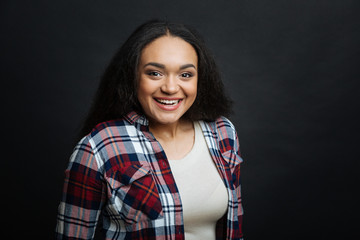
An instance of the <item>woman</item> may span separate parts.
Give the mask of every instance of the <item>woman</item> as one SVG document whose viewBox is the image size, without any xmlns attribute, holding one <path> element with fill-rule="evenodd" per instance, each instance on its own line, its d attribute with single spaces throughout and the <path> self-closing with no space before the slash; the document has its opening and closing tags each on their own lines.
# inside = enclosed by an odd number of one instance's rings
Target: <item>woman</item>
<svg viewBox="0 0 360 240">
<path fill-rule="evenodd" d="M 242 239 L 242 212 L 240 186 L 240 166 L 241 160 L 236 132 L 230 121 L 224 117 L 230 113 L 230 101 L 224 93 L 223 86 L 214 61 L 199 35 L 192 29 L 183 25 L 157 21 L 150 21 L 140 26 L 128 39 L 113 58 L 102 79 L 94 102 L 82 131 L 83 137 L 75 148 L 67 169 L 62 200 L 59 206 L 57 229 L 57 239 L 93 239 L 96 227 L 101 228 L 104 239 Z"/>
</svg>

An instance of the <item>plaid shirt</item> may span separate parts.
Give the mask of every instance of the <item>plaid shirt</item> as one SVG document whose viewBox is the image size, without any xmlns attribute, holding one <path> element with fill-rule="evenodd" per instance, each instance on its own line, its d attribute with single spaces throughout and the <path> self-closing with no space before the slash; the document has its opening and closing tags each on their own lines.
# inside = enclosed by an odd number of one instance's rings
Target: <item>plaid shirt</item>
<svg viewBox="0 0 360 240">
<path fill-rule="evenodd" d="M 148 121 L 145 117 L 132 112 L 123 119 L 104 122 L 96 126 L 93 131 L 79 142 L 75 148 L 65 173 L 64 191 L 58 210 L 56 233 L 57 239 L 93 239 L 99 216 L 101 216 L 103 232 L 107 239 L 170 239 L 177 240 L 184 239 L 184 229 L 181 199 L 172 174 L 164 151 L 159 143 L 149 131 Z M 239 148 L 237 136 L 234 127 L 230 121 L 223 117 L 213 122 L 200 121 L 200 125 L 204 134 L 208 147 L 226 187 L 229 195 L 228 209 L 224 217 L 217 222 L 216 229 L 217 239 L 235 240 L 242 240 L 242 213 L 240 179 L 240 164 L 242 160 L 239 154 Z"/>
</svg>

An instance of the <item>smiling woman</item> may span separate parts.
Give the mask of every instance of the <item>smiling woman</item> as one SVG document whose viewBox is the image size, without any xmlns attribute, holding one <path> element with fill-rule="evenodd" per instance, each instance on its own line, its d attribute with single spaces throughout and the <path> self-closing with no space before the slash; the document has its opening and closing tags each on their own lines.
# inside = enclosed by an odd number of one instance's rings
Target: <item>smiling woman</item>
<svg viewBox="0 0 360 240">
<path fill-rule="evenodd" d="M 102 229 L 103 239 L 238 239 L 242 239 L 242 210 L 240 186 L 240 167 L 241 159 L 237 135 L 233 125 L 226 117 L 230 111 L 230 100 L 226 97 L 215 62 L 198 33 L 189 27 L 183 25 L 159 21 L 150 21 L 137 28 L 114 57 L 101 80 L 95 100 L 83 128 L 82 137 L 75 149 L 65 173 L 65 179 L 63 196 L 59 206 L 56 233 L 57 239 L 93 239 L 96 227 Z M 102 224 L 97 224 L 101 215 Z"/>
<path fill-rule="evenodd" d="M 197 93 L 197 55 L 195 50 L 190 44 L 178 37 L 164 36 L 155 40 L 143 49 L 140 60 L 138 70 L 139 81 L 138 98 L 145 114 L 151 121 L 152 125 L 159 124 L 175 124 L 187 110 L 191 107 L 195 100 Z"/>
</svg>

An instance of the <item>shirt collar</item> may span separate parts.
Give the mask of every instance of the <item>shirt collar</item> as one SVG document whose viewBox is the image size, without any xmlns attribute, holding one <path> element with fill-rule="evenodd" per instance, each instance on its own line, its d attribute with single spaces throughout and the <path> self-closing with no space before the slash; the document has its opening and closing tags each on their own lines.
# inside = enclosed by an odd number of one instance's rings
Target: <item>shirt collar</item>
<svg viewBox="0 0 360 240">
<path fill-rule="evenodd" d="M 141 115 L 134 111 L 133 111 L 129 113 L 125 116 L 125 119 L 132 124 L 139 124 L 143 126 L 148 126 L 149 124 L 149 122 L 145 115 Z"/>
</svg>

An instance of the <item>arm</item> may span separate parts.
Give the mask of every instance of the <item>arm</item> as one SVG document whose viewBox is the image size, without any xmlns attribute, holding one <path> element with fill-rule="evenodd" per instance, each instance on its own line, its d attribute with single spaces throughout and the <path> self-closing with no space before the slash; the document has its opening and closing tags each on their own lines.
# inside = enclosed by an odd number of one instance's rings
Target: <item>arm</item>
<svg viewBox="0 0 360 240">
<path fill-rule="evenodd" d="M 240 155 L 239 143 L 238 138 L 236 133 L 235 131 L 236 140 L 233 142 L 235 143 L 234 148 L 234 157 L 241 160 L 235 167 L 233 173 L 232 173 L 234 181 L 234 186 L 236 190 L 236 194 L 238 199 L 238 218 L 239 226 L 240 236 L 243 236 L 242 229 L 243 211 L 241 195 L 241 186 L 240 167 L 242 160 L 241 156 Z"/>
<path fill-rule="evenodd" d="M 56 239 L 92 239 L 94 235 L 97 222 L 103 205 L 105 200 L 105 191 L 106 187 L 92 148 L 87 138 L 83 138 L 75 148 L 73 153 L 71 156 L 69 165 L 65 172 L 65 178 L 62 199 L 59 205 L 56 230 Z"/>
<path fill-rule="evenodd" d="M 227 118 L 222 118 L 217 121 L 218 128 L 219 144 L 220 150 L 224 159 L 228 162 L 231 171 L 231 175 L 232 181 L 235 191 L 237 198 L 237 205 L 238 226 L 234 228 L 237 232 L 237 236 L 242 238 L 242 221 L 243 213 L 241 193 L 241 187 L 240 166 L 243 161 L 241 157 L 238 137 L 234 126 Z"/>
</svg>

